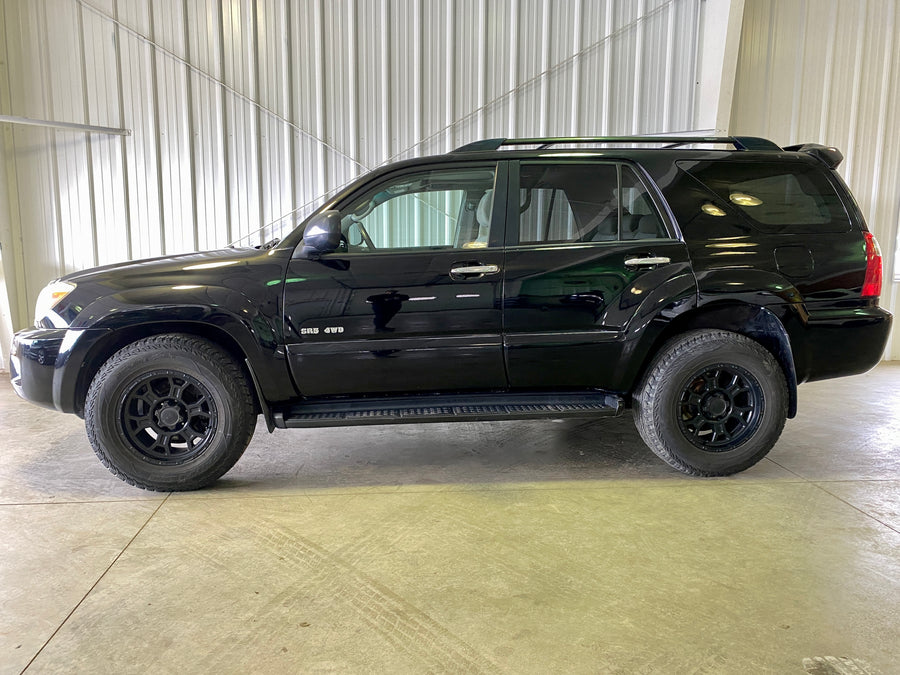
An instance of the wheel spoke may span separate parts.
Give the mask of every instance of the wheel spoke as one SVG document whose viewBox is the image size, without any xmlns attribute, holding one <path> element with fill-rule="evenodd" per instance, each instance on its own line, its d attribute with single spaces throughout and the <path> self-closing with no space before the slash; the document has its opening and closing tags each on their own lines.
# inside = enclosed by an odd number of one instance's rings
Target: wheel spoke
<svg viewBox="0 0 900 675">
<path fill-rule="evenodd" d="M 205 405 L 206 402 L 205 398 L 188 407 L 187 411 L 189 419 L 192 419 L 196 417 L 201 417 L 209 420 L 210 415 Z"/>
<path fill-rule="evenodd" d="M 737 426 L 735 428 L 735 435 L 741 433 L 750 426 L 751 422 L 752 410 L 745 411 L 734 411 L 729 419 L 733 419 L 737 422 Z"/>
<path fill-rule="evenodd" d="M 127 416 L 127 420 L 132 429 L 141 430 L 151 427 L 151 419 L 149 414 L 137 416 L 131 415 Z"/>
<path fill-rule="evenodd" d="M 742 382 L 737 382 L 729 385 L 725 390 L 728 395 L 733 399 L 738 395 L 746 393 L 750 391 L 749 387 Z"/>
<path fill-rule="evenodd" d="M 204 433 L 199 432 L 195 430 L 190 426 L 186 426 L 182 431 L 181 434 L 185 439 L 185 441 L 189 447 L 193 447 L 195 439 L 201 439 L 204 437 Z"/>
<path fill-rule="evenodd" d="M 134 397 L 134 401 L 141 402 L 146 406 L 148 410 L 153 408 L 160 399 L 152 391 L 148 389 L 145 393 Z"/>
<path fill-rule="evenodd" d="M 132 443 L 138 446 L 145 453 L 151 453 L 157 442 L 158 438 L 155 438 L 145 433 L 138 434 L 131 434 Z"/>
<path fill-rule="evenodd" d="M 726 428 L 724 420 L 720 422 L 717 422 L 712 425 L 713 431 L 713 436 L 711 440 L 712 443 L 717 444 L 731 440 L 731 435 Z"/>
<path fill-rule="evenodd" d="M 172 434 L 166 433 L 160 433 L 151 449 L 159 448 L 162 449 L 164 455 L 169 456 L 172 454 L 171 444 L 172 440 Z"/>
<path fill-rule="evenodd" d="M 182 401 L 185 389 L 189 386 L 189 383 L 183 380 L 179 380 L 175 378 L 172 378 L 170 387 L 169 398 L 173 399 L 177 401 Z"/>
<path fill-rule="evenodd" d="M 699 437 L 703 435 L 706 430 L 709 426 L 708 422 L 703 419 L 698 417 L 693 420 L 691 424 L 688 428 L 692 435 Z"/>
</svg>

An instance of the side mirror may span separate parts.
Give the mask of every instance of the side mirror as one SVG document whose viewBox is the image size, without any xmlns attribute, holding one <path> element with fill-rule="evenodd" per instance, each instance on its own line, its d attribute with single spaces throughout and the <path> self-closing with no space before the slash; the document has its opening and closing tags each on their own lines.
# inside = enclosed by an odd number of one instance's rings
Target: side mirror
<svg viewBox="0 0 900 675">
<path fill-rule="evenodd" d="M 336 250 L 340 244 L 341 238 L 341 213 L 336 210 L 328 210 L 314 216 L 306 227 L 297 257 L 311 259 L 316 259 L 323 254 Z"/>
</svg>

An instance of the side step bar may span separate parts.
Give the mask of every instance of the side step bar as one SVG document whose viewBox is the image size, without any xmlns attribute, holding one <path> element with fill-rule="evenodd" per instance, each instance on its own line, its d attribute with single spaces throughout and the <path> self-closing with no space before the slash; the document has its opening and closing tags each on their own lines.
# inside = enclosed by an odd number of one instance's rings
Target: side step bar
<svg viewBox="0 0 900 675">
<path fill-rule="evenodd" d="M 614 416 L 621 412 L 624 403 L 618 395 L 602 392 L 586 392 L 568 393 L 547 392 L 543 393 L 509 394 L 435 395 L 319 401 L 301 404 L 274 413 L 275 426 L 282 428 L 305 428 L 410 423 L 466 421 L 489 421 L 523 419 Z"/>
</svg>

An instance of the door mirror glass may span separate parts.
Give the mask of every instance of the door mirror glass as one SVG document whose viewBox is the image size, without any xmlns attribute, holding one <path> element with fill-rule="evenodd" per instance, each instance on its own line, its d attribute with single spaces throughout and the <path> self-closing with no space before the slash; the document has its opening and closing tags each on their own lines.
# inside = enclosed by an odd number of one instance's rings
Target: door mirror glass
<svg viewBox="0 0 900 675">
<path fill-rule="evenodd" d="M 303 239 L 298 247 L 299 253 L 298 257 L 312 259 L 317 258 L 323 254 L 335 251 L 341 243 L 341 215 L 339 211 L 333 210 L 327 210 L 313 217 L 308 224 L 305 230 Z"/>
</svg>

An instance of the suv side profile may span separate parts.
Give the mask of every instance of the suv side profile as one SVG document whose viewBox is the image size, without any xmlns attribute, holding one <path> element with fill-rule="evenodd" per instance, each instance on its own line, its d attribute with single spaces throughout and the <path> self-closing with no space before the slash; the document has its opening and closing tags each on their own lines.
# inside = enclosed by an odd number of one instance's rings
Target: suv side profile
<svg viewBox="0 0 900 675">
<path fill-rule="evenodd" d="M 270 429 L 405 423 L 604 416 L 632 408 L 637 428 L 651 450 L 679 471 L 700 476 L 728 475 L 751 467 L 771 449 L 797 408 L 798 383 L 865 372 L 879 362 L 889 333 L 892 316 L 880 307 L 882 255 L 848 189 L 835 170 L 843 157 L 837 149 L 811 144 L 782 148 L 764 139 L 745 137 L 603 137 L 484 140 L 442 155 L 395 163 L 361 177 L 280 241 L 249 249 L 230 249 L 125 263 L 71 274 L 45 287 L 37 303 L 35 327 L 15 334 L 11 372 L 15 391 L 34 403 L 83 416 L 94 451 L 111 472 L 134 486 L 154 490 L 191 490 L 212 484 L 235 464 L 248 444 L 260 413 Z"/>
</svg>

